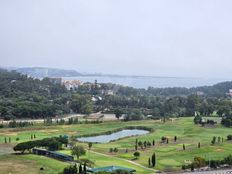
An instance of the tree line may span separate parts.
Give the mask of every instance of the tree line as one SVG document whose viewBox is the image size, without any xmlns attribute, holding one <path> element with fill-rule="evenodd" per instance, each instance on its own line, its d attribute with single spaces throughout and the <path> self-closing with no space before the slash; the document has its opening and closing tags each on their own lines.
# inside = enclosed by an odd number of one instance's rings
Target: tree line
<svg viewBox="0 0 232 174">
<path fill-rule="evenodd" d="M 81 95 L 74 92 L 68 91 L 63 85 L 52 83 L 47 77 L 41 80 L 32 78 L 14 71 L 9 72 L 5 70 L 0 69 L 0 118 L 7 120 L 18 118 L 42 118 L 53 117 L 59 115 L 67 114 L 73 112 L 88 114 L 92 111 L 92 105 L 91 96 L 83 94 Z"/>
<path fill-rule="evenodd" d="M 4 70 L 0 70 L 0 117 L 5 119 L 26 118 L 46 118 L 64 114 L 77 113 L 88 114 L 99 111 L 106 111 L 111 113 L 115 113 L 117 118 L 119 118 L 123 115 L 125 121 L 148 119 L 146 118 L 158 119 L 166 117 L 170 117 L 193 116 L 197 113 L 202 116 L 209 116 L 216 114 L 223 118 L 222 124 L 229 127 L 232 125 L 232 99 L 226 94 L 232 86 L 232 82 L 225 82 L 210 86 L 186 89 L 188 88 L 159 88 L 137 89 L 114 84 L 107 84 L 87 83 L 81 86 L 75 91 L 68 91 L 63 85 L 51 83 L 47 77 L 42 80 L 31 78 L 13 71 L 9 72 Z M 112 90 L 115 94 L 109 95 L 104 93 L 104 90 Z M 92 101 L 92 97 L 101 97 L 96 101 Z M 201 96 L 197 93 L 201 91 Z"/>
</svg>

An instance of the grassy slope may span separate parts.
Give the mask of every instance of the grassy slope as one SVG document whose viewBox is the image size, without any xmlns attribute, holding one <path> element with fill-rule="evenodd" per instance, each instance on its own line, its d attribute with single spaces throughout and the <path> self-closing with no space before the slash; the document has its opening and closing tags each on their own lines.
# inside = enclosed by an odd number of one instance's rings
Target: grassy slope
<svg viewBox="0 0 232 174">
<path fill-rule="evenodd" d="M 115 129 L 131 125 L 139 126 L 140 125 L 154 128 L 155 132 L 147 135 L 136 137 L 140 140 L 145 141 L 151 141 L 155 139 L 157 143 L 157 146 L 146 150 L 139 150 L 142 156 L 134 162 L 147 166 L 148 157 L 154 152 L 156 152 L 158 163 L 156 169 L 165 170 L 178 170 L 182 164 L 188 160 L 192 160 L 196 156 L 208 157 L 217 159 L 221 159 L 229 153 L 231 153 L 232 145 L 229 141 L 222 144 L 217 144 L 211 147 L 210 143 L 213 136 L 221 136 L 225 139 L 228 134 L 231 134 L 231 128 L 225 128 L 219 125 L 215 128 L 203 128 L 193 124 L 192 119 L 194 118 L 182 118 L 173 122 L 161 123 L 157 123 L 154 121 L 126 122 L 108 122 L 98 125 L 92 124 L 84 125 L 86 124 L 79 125 L 61 126 L 39 127 L 33 127 L 33 129 L 2 129 L 0 135 L 0 143 L 3 143 L 5 135 L 12 138 L 13 143 L 15 143 L 15 138 L 19 137 L 21 141 L 25 141 L 30 140 L 30 133 L 36 133 L 37 137 L 40 138 L 64 134 L 73 135 L 91 134 L 92 133 L 104 132 Z M 97 144 L 93 145 L 93 150 L 102 153 L 110 155 L 108 152 L 110 147 L 118 147 L 120 151 L 116 154 L 113 155 L 122 158 L 132 160 L 133 158 L 135 137 L 131 137 L 114 142 L 103 144 Z M 90 154 L 91 159 L 95 161 L 96 166 L 103 166 L 113 164 L 136 168 L 141 173 L 152 173 L 140 168 L 119 160 L 94 154 Z M 158 143 L 163 135 L 170 137 L 169 144 L 162 144 Z M 178 137 L 177 143 L 172 142 L 175 135 Z M 186 151 L 181 150 L 183 142 L 186 146 Z M 197 146 L 198 142 L 201 142 L 202 147 L 198 150 Z M 130 149 L 128 153 L 124 153 L 126 149 Z"/>
<path fill-rule="evenodd" d="M 0 158 L 0 174 L 9 174 L 7 173 L 16 174 L 54 174 L 62 171 L 64 167 L 68 165 L 67 163 L 64 163 L 56 160 L 41 156 L 31 155 L 1 155 Z M 43 169 L 45 170 L 40 170 L 41 167 L 45 168 Z"/>
</svg>

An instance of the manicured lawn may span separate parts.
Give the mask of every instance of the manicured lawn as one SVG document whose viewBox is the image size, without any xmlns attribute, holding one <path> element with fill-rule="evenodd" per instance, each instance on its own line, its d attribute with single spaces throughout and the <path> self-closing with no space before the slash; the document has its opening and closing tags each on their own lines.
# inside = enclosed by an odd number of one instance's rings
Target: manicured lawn
<svg viewBox="0 0 232 174">
<path fill-rule="evenodd" d="M 103 133 L 107 131 L 125 127 L 128 126 L 144 126 L 153 128 L 155 130 L 153 133 L 140 136 L 127 138 L 104 144 L 94 144 L 92 149 L 93 151 L 105 154 L 110 156 L 105 156 L 98 154 L 91 153 L 82 158 L 89 158 L 95 162 L 95 166 L 97 167 L 109 165 L 119 165 L 136 169 L 140 173 L 148 174 L 153 172 L 124 161 L 117 158 L 122 158 L 127 160 L 131 160 L 148 168 L 148 159 L 155 151 L 157 158 L 157 165 L 154 169 L 163 170 L 180 170 L 182 164 L 184 164 L 192 160 L 196 156 L 200 156 L 206 158 L 217 159 L 221 159 L 230 153 L 232 148 L 232 142 L 225 141 L 228 134 L 232 134 L 231 129 L 223 127 L 219 124 L 215 127 L 208 128 L 193 124 L 193 118 L 189 117 L 187 118 L 180 118 L 172 122 L 160 123 L 156 121 L 150 120 L 143 121 L 123 122 L 116 121 L 112 122 L 107 122 L 99 124 L 87 124 L 56 126 L 40 126 L 28 128 L 16 129 L 1 129 L 0 136 L 0 143 L 4 144 L 4 137 L 11 137 L 13 144 L 18 143 L 14 140 L 18 137 L 20 142 L 30 140 L 30 134 L 36 134 L 38 140 L 47 137 L 57 136 L 66 134 L 71 136 L 74 135 L 80 135 L 98 133 Z M 140 156 L 136 161 L 133 156 L 136 137 L 140 141 L 150 141 L 155 140 L 157 146 L 141 150 L 139 147 Z M 224 138 L 224 143 L 218 143 L 213 146 L 210 143 L 213 136 L 220 136 Z M 169 144 L 164 144 L 160 143 L 161 136 L 165 136 L 169 138 Z M 108 149 L 117 147 L 120 151 L 116 154 L 110 154 Z M 76 143 L 82 145 L 87 148 L 87 143 Z M 198 142 L 201 142 L 201 148 L 197 149 Z M 173 141 L 174 136 L 177 136 L 177 142 Z M 183 152 L 183 144 L 185 144 L 186 150 Z M 70 151 L 63 151 L 63 153 L 70 153 Z M 42 161 L 37 159 L 37 162 Z M 43 163 L 46 167 L 46 162 Z"/>
</svg>

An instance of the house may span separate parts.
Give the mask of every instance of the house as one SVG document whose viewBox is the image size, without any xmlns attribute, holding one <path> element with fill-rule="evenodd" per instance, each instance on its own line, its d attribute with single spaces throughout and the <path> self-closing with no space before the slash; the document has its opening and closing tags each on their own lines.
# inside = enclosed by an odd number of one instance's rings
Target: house
<svg viewBox="0 0 232 174">
<path fill-rule="evenodd" d="M 102 99 L 102 97 L 98 96 L 92 96 L 91 100 L 94 102 L 101 101 Z"/>
<path fill-rule="evenodd" d="M 229 96 L 232 97 L 232 89 L 229 89 Z"/>
<path fill-rule="evenodd" d="M 88 169 L 87 172 L 94 173 L 103 172 L 107 172 L 112 173 L 116 171 L 121 170 L 126 171 L 130 173 L 135 173 L 136 171 L 136 170 L 128 168 L 117 166 L 109 166 L 105 167 L 102 167 L 98 168 Z"/>
<path fill-rule="evenodd" d="M 82 86 L 82 82 L 79 80 L 66 80 L 61 83 L 66 87 L 67 90 L 77 90 L 78 89 L 81 84 Z"/>
<path fill-rule="evenodd" d="M 114 95 L 114 91 L 112 90 L 102 90 L 101 93 L 105 95 Z"/>
<path fill-rule="evenodd" d="M 204 96 L 204 92 L 200 91 L 197 91 L 196 94 L 198 96 Z"/>
</svg>

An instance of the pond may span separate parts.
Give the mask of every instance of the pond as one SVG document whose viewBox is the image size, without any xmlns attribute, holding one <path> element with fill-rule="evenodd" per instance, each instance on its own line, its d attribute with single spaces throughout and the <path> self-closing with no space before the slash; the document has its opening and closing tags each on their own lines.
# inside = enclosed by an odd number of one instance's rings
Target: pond
<svg viewBox="0 0 232 174">
<path fill-rule="evenodd" d="M 85 137 L 77 138 L 78 141 L 84 142 L 101 143 L 107 143 L 111 141 L 117 140 L 122 138 L 127 137 L 139 135 L 143 135 L 148 133 L 150 132 L 146 130 L 132 129 L 124 129 L 126 130 L 122 130 L 111 134 L 106 135 L 102 135 L 89 137 Z"/>
</svg>

